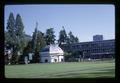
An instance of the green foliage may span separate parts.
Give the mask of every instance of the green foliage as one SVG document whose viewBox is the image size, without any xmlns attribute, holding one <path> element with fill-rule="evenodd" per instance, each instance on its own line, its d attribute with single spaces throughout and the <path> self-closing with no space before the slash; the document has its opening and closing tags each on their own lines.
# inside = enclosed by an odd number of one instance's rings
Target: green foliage
<svg viewBox="0 0 120 83">
<path fill-rule="evenodd" d="M 68 33 L 69 37 L 69 41 L 70 43 L 74 43 L 74 40 L 75 38 L 71 31 Z"/>
<path fill-rule="evenodd" d="M 17 13 L 16 20 L 14 18 L 13 13 L 10 13 L 9 19 L 8 20 L 6 30 L 7 28 L 7 32 L 5 32 L 5 40 L 6 44 L 12 45 L 11 46 L 12 49 L 13 47 L 13 53 L 11 61 L 12 64 L 18 63 L 18 57 L 19 59 L 18 52 L 20 52 L 22 53 L 22 51 L 25 45 L 25 40 L 24 36 L 25 34 L 23 30 L 24 30 L 24 28 L 22 20 L 20 15 L 18 14 Z"/>
<path fill-rule="evenodd" d="M 79 41 L 78 37 L 75 37 L 74 41 L 75 39 L 75 43 L 79 43 Z"/>
<path fill-rule="evenodd" d="M 19 51 L 23 52 L 22 51 L 25 46 L 25 38 L 24 27 L 21 16 L 18 14 L 17 13 L 15 25 L 15 31 L 16 29 L 15 33 L 16 31 L 17 42 L 17 46 L 19 50 Z"/>
<path fill-rule="evenodd" d="M 16 31 L 16 36 L 23 37 L 24 33 L 23 35 L 24 26 L 20 15 L 18 14 L 17 13 L 15 25 Z"/>
<path fill-rule="evenodd" d="M 68 44 L 76 43 L 79 43 L 79 39 L 73 35 L 71 31 L 68 33 L 68 40 L 67 38 Z"/>
<path fill-rule="evenodd" d="M 40 31 L 38 31 L 37 34 L 37 42 L 36 47 L 36 51 L 39 52 L 41 48 L 45 46 L 46 44 L 44 37 L 44 34 Z"/>
<path fill-rule="evenodd" d="M 10 36 L 8 32 L 5 31 L 4 35 L 5 33 L 5 44 L 11 44 L 12 37 Z"/>
<path fill-rule="evenodd" d="M 13 53 L 11 61 L 10 59 L 11 63 L 14 63 L 15 61 L 15 55 L 14 57 L 15 53 L 14 48 L 17 44 L 17 41 L 15 33 L 15 21 L 13 13 L 10 13 L 8 20 L 6 30 L 7 28 L 7 32 L 5 32 L 5 35 L 6 39 L 5 37 L 6 44 L 12 45 L 11 46 L 12 49 L 13 47 Z"/>
<path fill-rule="evenodd" d="M 32 40 L 32 44 L 33 52 L 35 52 L 36 45 L 37 43 L 37 28 L 36 26 L 34 33 L 33 31 Z"/>
<path fill-rule="evenodd" d="M 60 31 L 59 34 L 59 39 L 58 42 L 60 46 L 61 44 L 62 43 L 67 43 L 67 35 L 65 30 L 63 26 L 62 28 L 64 29 Z"/>
<path fill-rule="evenodd" d="M 55 33 L 53 28 L 48 29 L 46 30 L 45 39 L 47 45 L 54 44 L 55 42 L 55 37 L 54 33 Z"/>
<path fill-rule="evenodd" d="M 30 40 L 27 45 L 24 49 L 23 52 L 24 57 L 25 56 L 30 52 L 32 52 L 32 48 L 33 50 L 32 46 L 32 42 Z"/>
<path fill-rule="evenodd" d="M 64 55 L 65 61 L 69 61 L 67 60 L 72 57 L 72 52 L 64 52 Z"/>
<path fill-rule="evenodd" d="M 64 52 L 64 56 L 71 56 L 73 54 L 70 52 Z"/>
<path fill-rule="evenodd" d="M 33 60 L 33 62 L 39 62 L 39 53 L 40 49 L 44 47 L 46 45 L 45 36 L 44 38 L 44 33 L 42 33 L 42 32 L 37 30 L 37 26 L 38 24 L 36 22 L 36 27 L 34 32 L 33 33 L 31 44 L 30 42 L 28 45 L 31 49 L 29 50 L 32 51 L 34 53 Z M 27 48 L 26 47 L 26 49 L 27 49 Z"/>
<path fill-rule="evenodd" d="M 71 30 L 68 34 L 68 37 L 65 30 L 63 26 L 62 28 L 64 29 L 62 30 L 60 30 L 59 35 L 59 41 L 58 39 L 59 47 L 62 43 L 66 44 L 79 43 L 79 41 L 78 37 L 76 37 L 72 34 Z"/>
<path fill-rule="evenodd" d="M 13 13 L 10 13 L 9 18 L 8 20 L 6 30 L 7 28 L 7 33 L 5 37 L 6 37 L 5 40 L 6 38 L 6 42 L 12 45 L 14 45 L 16 42 L 15 29 L 15 21 Z"/>
<path fill-rule="evenodd" d="M 37 35 L 36 44 L 35 48 L 36 46 L 35 50 L 35 54 L 33 58 L 34 58 L 34 62 L 39 62 L 39 53 L 40 49 L 44 47 L 46 44 L 44 37 L 44 35 L 41 31 L 37 31 Z"/>
</svg>

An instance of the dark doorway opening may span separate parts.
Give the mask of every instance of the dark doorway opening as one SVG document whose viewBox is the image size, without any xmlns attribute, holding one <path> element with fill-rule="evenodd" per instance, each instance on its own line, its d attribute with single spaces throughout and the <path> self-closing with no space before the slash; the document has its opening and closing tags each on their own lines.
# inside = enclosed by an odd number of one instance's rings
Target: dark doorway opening
<svg viewBox="0 0 120 83">
<path fill-rule="evenodd" d="M 49 60 L 45 59 L 45 63 L 49 62 L 47 61 Z"/>
<path fill-rule="evenodd" d="M 63 59 L 61 59 L 61 62 L 63 62 Z"/>
<path fill-rule="evenodd" d="M 54 59 L 55 62 L 57 62 L 57 59 Z"/>
</svg>

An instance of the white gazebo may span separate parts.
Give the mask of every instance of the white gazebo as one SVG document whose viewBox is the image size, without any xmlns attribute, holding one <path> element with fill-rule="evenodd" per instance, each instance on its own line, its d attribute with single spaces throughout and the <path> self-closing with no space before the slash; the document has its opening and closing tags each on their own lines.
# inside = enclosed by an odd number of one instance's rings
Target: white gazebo
<svg viewBox="0 0 120 83">
<path fill-rule="evenodd" d="M 49 62 L 47 63 L 58 62 L 63 62 L 64 60 L 64 55 L 63 57 L 64 53 L 63 50 L 56 44 L 50 44 L 52 45 L 48 45 L 43 48 L 42 47 L 42 51 L 41 49 L 39 54 L 40 56 L 40 62 L 45 63 Z"/>
</svg>

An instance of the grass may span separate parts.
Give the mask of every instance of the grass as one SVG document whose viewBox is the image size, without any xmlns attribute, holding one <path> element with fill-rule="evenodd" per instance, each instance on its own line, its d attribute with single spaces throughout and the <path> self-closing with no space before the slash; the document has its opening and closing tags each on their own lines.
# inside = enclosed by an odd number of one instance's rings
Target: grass
<svg viewBox="0 0 120 83">
<path fill-rule="evenodd" d="M 71 62 L 67 63 L 69 62 L 63 63 L 42 63 L 36 64 L 20 65 L 5 65 L 5 77 L 8 78 L 112 78 L 110 77 L 114 78 L 115 76 L 115 62 L 113 61 L 95 61 L 93 62 Z"/>
</svg>

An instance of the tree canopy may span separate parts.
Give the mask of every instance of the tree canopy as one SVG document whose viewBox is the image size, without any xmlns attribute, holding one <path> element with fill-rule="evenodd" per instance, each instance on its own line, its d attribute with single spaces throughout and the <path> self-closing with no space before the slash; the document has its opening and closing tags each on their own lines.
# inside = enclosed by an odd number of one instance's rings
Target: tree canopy
<svg viewBox="0 0 120 83">
<path fill-rule="evenodd" d="M 25 43 L 24 38 L 24 28 L 21 16 L 18 14 L 17 13 L 16 19 L 15 21 L 13 13 L 10 13 L 7 23 L 7 28 L 6 26 L 7 31 L 5 33 L 5 40 L 6 44 L 9 44 L 13 50 L 13 54 L 11 59 L 11 63 L 15 64 L 16 63 L 18 62 L 18 52 L 22 52 L 23 49 L 25 44 L 23 43 Z"/>
<path fill-rule="evenodd" d="M 59 38 L 58 41 L 59 45 L 64 44 L 70 44 L 75 43 L 79 43 L 79 40 L 77 36 L 74 36 L 72 32 L 70 31 L 68 34 L 67 36 L 67 34 L 64 28 L 65 27 L 61 27 L 64 29 L 60 30 L 59 34 Z"/>
<path fill-rule="evenodd" d="M 68 34 L 68 43 L 72 44 L 73 43 L 79 43 L 79 39 L 73 35 L 74 34 L 70 31 Z"/>
<path fill-rule="evenodd" d="M 59 35 L 59 37 L 58 42 L 60 46 L 62 43 L 67 43 L 67 36 L 66 32 L 64 28 L 64 26 L 61 27 L 64 29 L 60 30 Z"/>
<path fill-rule="evenodd" d="M 6 33 L 6 38 L 7 40 L 5 41 L 12 45 L 14 45 L 16 41 L 15 30 L 15 21 L 13 13 L 10 13 L 7 23 L 7 28 L 6 26 L 7 32 L 6 31 L 7 35 Z M 7 38 L 8 37 L 10 38 Z"/>
<path fill-rule="evenodd" d="M 57 36 L 54 35 L 55 31 L 54 33 L 54 28 L 50 28 L 46 30 L 45 39 L 47 45 L 54 44 L 56 39 L 54 38 Z"/>
</svg>

